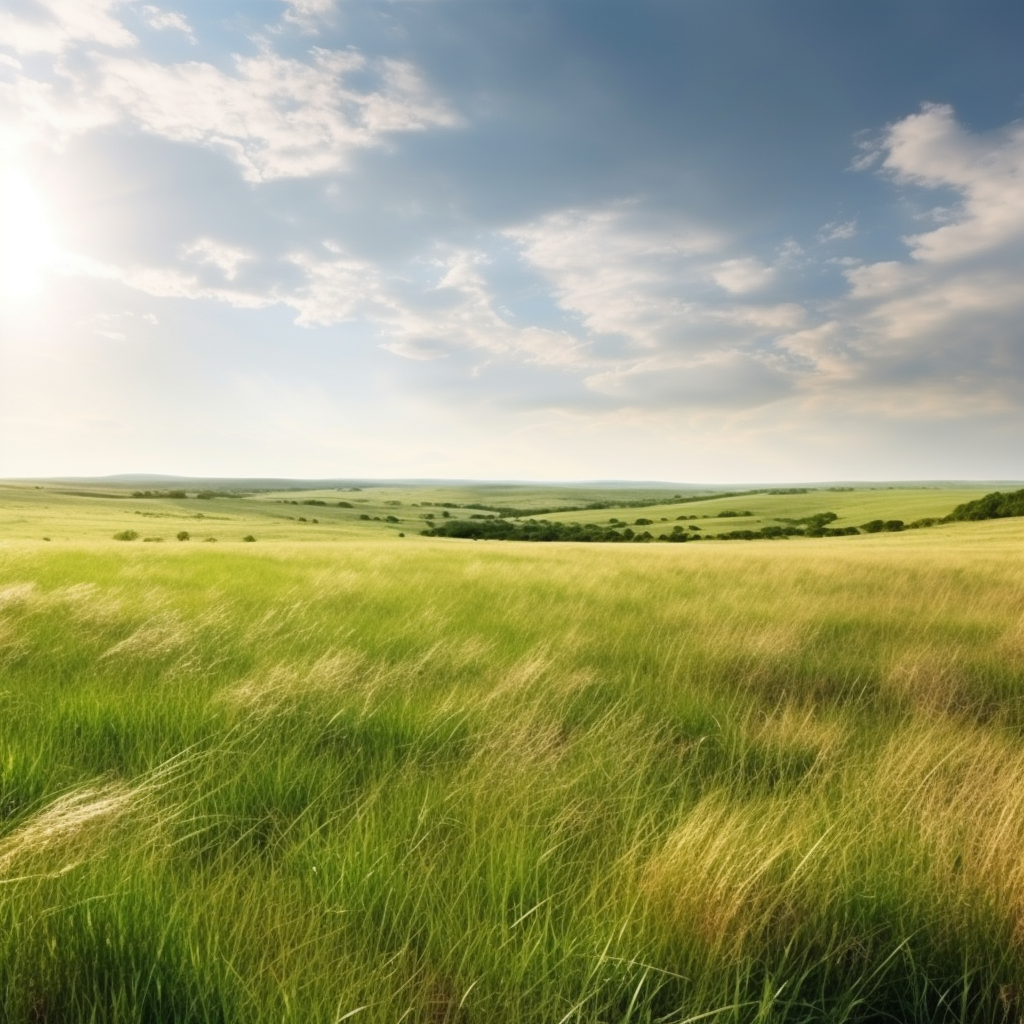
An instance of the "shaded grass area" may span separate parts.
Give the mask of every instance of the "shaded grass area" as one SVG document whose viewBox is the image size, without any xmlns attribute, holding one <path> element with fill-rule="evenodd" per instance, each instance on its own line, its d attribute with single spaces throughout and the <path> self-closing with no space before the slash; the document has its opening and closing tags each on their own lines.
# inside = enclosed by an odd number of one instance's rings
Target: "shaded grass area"
<svg viewBox="0 0 1024 1024">
<path fill-rule="evenodd" d="M 325 546 L 0 548 L 0 1004 L 6 1021 L 581 1021 L 1016 1021 L 1024 982 L 1024 531 L 1006 522 L 958 526 L 957 541 L 925 535 L 775 545 L 596 548 L 438 543 Z"/>
</svg>

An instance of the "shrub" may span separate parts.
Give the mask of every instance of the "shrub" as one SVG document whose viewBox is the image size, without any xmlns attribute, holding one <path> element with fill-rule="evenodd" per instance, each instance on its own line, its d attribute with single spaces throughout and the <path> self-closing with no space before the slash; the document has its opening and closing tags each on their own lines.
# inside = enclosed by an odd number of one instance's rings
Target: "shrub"
<svg viewBox="0 0 1024 1024">
<path fill-rule="evenodd" d="M 392 523 L 398 523 L 400 520 L 393 515 L 389 515 L 385 517 L 385 521 Z"/>
<path fill-rule="evenodd" d="M 186 541 L 190 540 L 190 532 L 182 530 L 178 532 L 176 536 L 178 541 Z"/>
<path fill-rule="evenodd" d="M 1012 492 L 992 492 L 979 499 L 959 505 L 946 518 L 951 521 L 973 521 L 986 519 L 1014 517 L 1024 515 L 1024 489 Z"/>
<path fill-rule="evenodd" d="M 861 528 L 866 533 L 891 532 L 899 532 L 904 530 L 905 526 L 903 521 L 899 520 L 894 520 L 884 521 L 877 519 L 862 525 Z"/>
<path fill-rule="evenodd" d="M 113 539 L 121 541 L 133 541 L 139 537 L 138 531 L 127 529 L 114 534 Z"/>
<path fill-rule="evenodd" d="M 253 535 L 249 534 L 242 538 L 243 542 L 247 542 L 251 543 L 256 541 L 256 539 Z"/>
<path fill-rule="evenodd" d="M 370 516 L 369 515 L 364 513 L 365 514 L 360 514 L 359 519 L 368 521 L 370 520 Z"/>
</svg>

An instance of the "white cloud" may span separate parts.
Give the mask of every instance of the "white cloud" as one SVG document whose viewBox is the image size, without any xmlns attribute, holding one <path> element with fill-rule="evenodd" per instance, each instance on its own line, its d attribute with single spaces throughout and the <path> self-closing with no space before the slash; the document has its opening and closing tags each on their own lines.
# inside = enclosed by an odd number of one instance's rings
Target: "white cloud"
<svg viewBox="0 0 1024 1024">
<path fill-rule="evenodd" d="M 818 242 L 824 244 L 835 241 L 844 241 L 855 237 L 857 233 L 857 223 L 854 219 L 846 222 L 830 222 L 822 226 L 817 235 Z"/>
<path fill-rule="evenodd" d="M 777 343 L 779 348 L 805 365 L 811 373 L 807 374 L 801 382 L 805 389 L 809 387 L 820 390 L 824 383 L 851 380 L 856 376 L 856 366 L 848 350 L 842 327 L 837 321 L 832 320 L 808 328 L 779 336 Z"/>
<path fill-rule="evenodd" d="M 829 395 L 847 405 L 898 415 L 958 416 L 1009 401 L 1024 389 L 1024 298 L 1019 269 L 1024 253 L 1024 127 L 1017 124 L 983 136 L 964 131 L 949 108 L 931 106 L 889 127 L 873 148 L 875 166 L 900 183 L 958 191 L 962 201 L 932 222 L 938 225 L 908 239 L 908 259 L 865 263 L 851 256 L 840 263 L 848 286 L 844 294 L 810 303 L 786 291 L 790 272 L 812 270 L 814 264 L 793 241 L 779 248 L 773 265 L 744 254 L 725 254 L 726 240 L 707 231 L 696 245 L 665 244 L 672 231 L 667 225 L 638 227 L 629 204 L 601 211 L 566 211 L 509 232 L 528 263 L 546 277 L 560 306 L 577 314 L 588 332 L 624 335 L 636 347 L 606 358 L 588 377 L 591 388 L 620 398 L 665 395 L 715 395 L 719 367 L 730 366 L 738 393 L 748 392 L 751 405 L 785 394 L 790 385 L 799 402 L 817 402 Z M 817 234 L 820 243 L 856 238 L 856 221 L 826 223 Z M 700 285 L 712 279 L 729 297 L 710 293 Z M 753 304 L 748 299 L 767 291 L 776 301 Z"/>
<path fill-rule="evenodd" d="M 426 291 L 391 290 L 371 316 L 384 340 L 383 345 L 388 351 L 410 358 L 436 358 L 459 352 L 464 352 L 552 367 L 586 364 L 588 357 L 584 346 L 572 333 L 531 325 L 517 326 L 500 307 L 481 270 L 488 260 L 482 252 L 470 249 L 455 249 L 435 260 L 438 276 L 436 284 Z"/>
<path fill-rule="evenodd" d="M 25 54 L 59 54 L 72 46 L 84 43 L 116 48 L 131 47 L 138 41 L 113 14 L 125 0 L 38 0 L 37 6 L 42 17 L 31 17 L 0 10 L 0 46 Z"/>
<path fill-rule="evenodd" d="M 238 269 L 243 263 L 251 261 L 254 257 L 250 252 L 220 243 L 210 238 L 201 238 L 182 250 L 183 257 L 190 258 L 201 264 L 215 267 L 220 270 L 227 280 L 232 281 L 237 277 Z"/>
<path fill-rule="evenodd" d="M 148 26 L 159 31 L 172 30 L 182 32 L 192 44 L 196 44 L 197 40 L 187 19 L 180 12 L 172 11 L 167 11 L 152 5 L 144 5 L 141 10 L 142 17 Z"/>
<path fill-rule="evenodd" d="M 382 289 L 380 274 L 373 264 L 347 257 L 342 253 L 329 259 L 318 259 L 304 253 L 294 253 L 287 259 L 304 273 L 305 281 L 299 288 L 289 291 L 278 290 L 274 293 L 280 301 L 294 308 L 298 314 L 296 322 L 303 326 L 328 326 L 350 320 L 379 303 Z"/>
<path fill-rule="evenodd" d="M 384 145 L 391 135 L 462 124 L 458 115 L 429 89 L 414 66 L 402 60 L 370 59 L 357 51 L 313 48 L 305 59 L 279 56 L 265 41 L 255 55 L 234 57 L 227 69 L 200 60 L 166 65 L 123 50 L 138 42 L 114 16 L 118 0 L 44 0 L 48 19 L 38 21 L 0 12 L 0 43 L 18 51 L 48 53 L 56 58 L 50 72 L 28 72 L 11 56 L 0 66 L 0 144 L 8 147 L 42 141 L 59 148 L 72 137 L 124 120 L 155 136 L 218 150 L 235 162 L 250 183 L 343 171 L 353 150 Z M 140 12 L 150 26 L 192 33 L 182 15 L 146 4 Z M 72 45 L 79 48 L 72 62 L 59 55 Z"/>
<path fill-rule="evenodd" d="M 944 210 L 939 227 L 906 239 L 911 257 L 852 266 L 844 272 L 849 284 L 848 296 L 834 307 L 843 322 L 848 349 L 861 356 L 860 375 L 877 383 L 883 373 L 890 377 L 889 393 L 936 389 L 946 395 L 945 408 L 958 409 L 1020 388 L 1024 363 L 1020 326 L 1024 319 L 1024 291 L 1021 287 L 1019 267 L 1024 254 L 1024 126 L 1016 123 L 986 135 L 972 134 L 958 124 L 949 106 L 927 105 L 919 112 L 888 127 L 877 146 L 881 168 L 898 182 L 930 189 L 952 189 L 962 197 L 959 206 Z M 944 382 L 956 379 L 960 402 L 950 401 Z"/>
<path fill-rule="evenodd" d="M 997 132 L 980 135 L 970 133 L 957 123 L 952 107 L 933 104 L 887 128 L 882 144 L 885 154 L 882 166 L 900 182 L 932 188 L 950 188 L 961 194 L 960 209 L 942 212 L 951 221 L 935 229 L 906 239 L 915 259 L 928 262 L 949 262 L 984 252 L 1009 242 L 1019 242 L 1024 231 L 1024 124 L 1016 122 Z"/>
<path fill-rule="evenodd" d="M 719 286 L 731 294 L 742 295 L 763 290 L 773 282 L 775 275 L 774 270 L 755 258 L 746 257 L 723 261 L 712 273 L 712 277 Z"/>
<path fill-rule="evenodd" d="M 586 361 L 585 347 L 570 333 L 531 325 L 517 326 L 501 311 L 480 270 L 487 260 L 480 251 L 456 248 L 431 261 L 437 278 L 433 283 L 416 284 L 387 275 L 371 263 L 346 256 L 338 243 L 331 242 L 332 257 L 325 259 L 303 253 L 293 254 L 289 260 L 303 271 L 305 282 L 296 289 L 275 291 L 278 300 L 298 311 L 296 323 L 306 326 L 329 326 L 360 317 L 374 328 L 385 350 L 413 360 L 432 360 L 459 353 L 508 359 L 534 365 L 561 366 L 576 365 Z"/>
<path fill-rule="evenodd" d="M 274 294 L 228 286 L 211 286 L 205 283 L 195 274 L 183 272 L 175 267 L 121 266 L 64 250 L 53 260 L 53 270 L 67 276 L 76 276 L 118 282 L 130 288 L 155 297 L 194 299 L 210 299 L 227 303 L 238 308 L 256 309 L 276 305 L 281 300 Z"/>
<path fill-rule="evenodd" d="M 199 144 L 222 151 L 238 164 L 245 178 L 254 182 L 319 174 L 343 169 L 352 150 L 381 144 L 388 134 L 457 125 L 458 117 L 430 93 L 412 66 L 398 61 L 371 62 L 355 51 L 312 50 L 310 62 L 281 57 L 267 49 L 253 57 L 236 57 L 233 74 L 199 61 L 167 66 L 144 60 L 102 56 L 96 60 L 97 77 L 92 87 L 93 94 L 118 109 L 147 132 L 177 141 Z M 376 89 L 358 89 L 347 86 L 346 78 L 356 71 L 376 78 Z"/>
<path fill-rule="evenodd" d="M 526 262 L 549 279 L 561 307 L 577 315 L 591 332 L 622 335 L 641 346 L 657 346 L 665 333 L 685 320 L 692 305 L 685 297 L 682 281 L 693 276 L 690 259 L 715 251 L 723 242 L 715 233 L 696 227 L 668 227 L 644 223 L 632 203 L 607 209 L 563 211 L 507 231 L 505 235 L 518 245 Z"/>
<path fill-rule="evenodd" d="M 335 7 L 335 0 L 284 0 L 286 6 L 285 21 L 294 24 L 305 31 L 314 31 L 322 20 L 331 14 Z"/>
<path fill-rule="evenodd" d="M 754 406 L 778 400 L 791 391 L 795 374 L 816 371 L 803 360 L 795 360 L 788 351 L 764 348 L 762 338 L 799 329 L 808 323 L 809 313 L 802 303 L 791 301 L 751 304 L 745 297 L 777 283 L 778 270 L 748 255 L 721 259 L 728 242 L 723 235 L 704 228 L 647 220 L 640 205 L 625 203 L 609 209 L 567 211 L 506 232 L 519 245 L 525 261 L 547 278 L 561 307 L 577 315 L 590 334 L 623 336 L 627 347 L 599 346 L 586 368 L 585 384 L 591 391 L 634 408 Z M 803 250 L 790 241 L 780 248 L 779 265 L 791 264 Z"/>
</svg>

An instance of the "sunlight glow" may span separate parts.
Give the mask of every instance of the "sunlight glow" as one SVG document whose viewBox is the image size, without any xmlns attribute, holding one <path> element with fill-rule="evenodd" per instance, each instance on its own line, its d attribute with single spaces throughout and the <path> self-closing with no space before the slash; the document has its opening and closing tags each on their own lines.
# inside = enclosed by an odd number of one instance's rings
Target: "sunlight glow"
<svg viewBox="0 0 1024 1024">
<path fill-rule="evenodd" d="M 39 293 L 42 287 L 43 272 L 51 261 L 54 249 L 51 229 L 45 208 L 26 176 L 17 170 L 8 169 L 0 179 L 0 294 L 6 299 L 16 300 L 30 297 Z"/>
</svg>

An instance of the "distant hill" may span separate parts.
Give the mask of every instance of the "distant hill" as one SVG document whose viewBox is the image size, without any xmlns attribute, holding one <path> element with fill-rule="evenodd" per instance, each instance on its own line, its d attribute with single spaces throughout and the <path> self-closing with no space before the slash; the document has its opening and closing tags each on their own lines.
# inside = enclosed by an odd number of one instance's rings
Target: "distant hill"
<svg viewBox="0 0 1024 1024">
<path fill-rule="evenodd" d="M 847 481 L 743 482 L 720 484 L 626 480 L 486 480 L 466 478 L 281 478 L 184 476 L 154 473 L 125 473 L 102 476 L 68 476 L 18 479 L 27 483 L 70 484 L 89 487 L 174 488 L 243 491 L 338 489 L 382 487 L 453 486 L 492 487 L 525 486 L 545 488 L 659 491 L 689 493 L 745 492 L 789 489 L 826 490 L 840 487 L 877 490 L 912 488 L 944 489 L 954 487 L 1019 487 L 1024 481 L 985 480 Z"/>
</svg>

